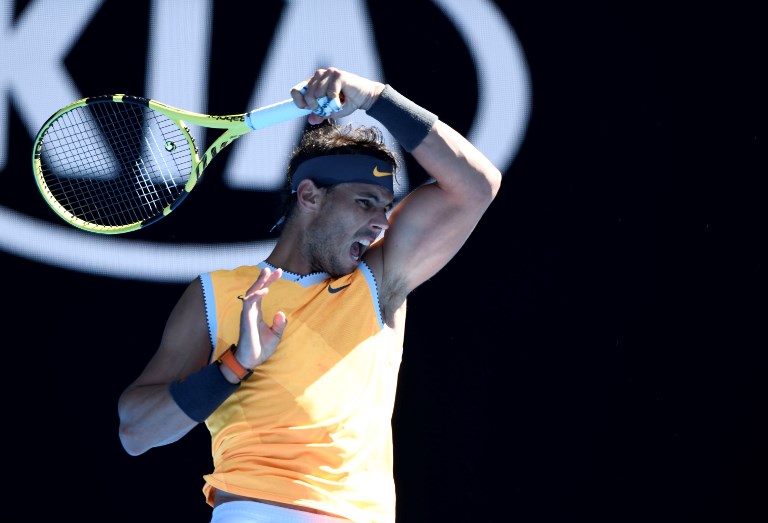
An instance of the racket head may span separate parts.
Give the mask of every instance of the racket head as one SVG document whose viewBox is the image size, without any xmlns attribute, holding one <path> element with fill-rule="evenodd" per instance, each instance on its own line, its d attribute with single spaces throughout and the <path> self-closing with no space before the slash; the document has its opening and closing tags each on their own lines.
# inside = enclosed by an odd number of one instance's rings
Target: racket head
<svg viewBox="0 0 768 523">
<path fill-rule="evenodd" d="M 198 180 L 200 161 L 194 139 L 182 121 L 174 119 L 156 109 L 152 100 L 140 97 L 119 94 L 83 98 L 57 111 L 43 124 L 34 141 L 32 162 L 36 183 L 43 197 L 56 214 L 70 224 L 86 231 L 107 234 L 125 233 L 145 227 L 168 215 L 186 196 Z"/>
</svg>

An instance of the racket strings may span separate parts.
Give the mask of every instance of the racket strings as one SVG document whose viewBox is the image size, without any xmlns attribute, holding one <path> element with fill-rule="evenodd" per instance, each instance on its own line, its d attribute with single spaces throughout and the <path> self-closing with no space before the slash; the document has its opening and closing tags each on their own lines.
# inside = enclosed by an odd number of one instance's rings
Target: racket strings
<svg viewBox="0 0 768 523">
<path fill-rule="evenodd" d="M 50 197 L 74 218 L 97 226 L 118 227 L 155 219 L 182 197 L 193 166 L 193 151 L 180 127 L 172 120 L 144 105 L 137 103 L 104 101 L 78 107 L 63 114 L 51 124 L 43 137 L 40 158 L 42 177 Z"/>
</svg>

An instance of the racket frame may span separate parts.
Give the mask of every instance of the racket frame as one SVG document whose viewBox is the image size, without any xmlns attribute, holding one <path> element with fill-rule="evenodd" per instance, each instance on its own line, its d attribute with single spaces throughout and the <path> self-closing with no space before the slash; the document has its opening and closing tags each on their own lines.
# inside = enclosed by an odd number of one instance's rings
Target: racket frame
<svg viewBox="0 0 768 523">
<path fill-rule="evenodd" d="M 45 200 L 55 213 L 71 225 L 86 231 L 104 234 L 119 234 L 137 230 L 156 222 L 171 213 L 186 197 L 202 178 L 203 172 L 217 155 L 236 139 L 252 131 L 310 114 L 311 110 L 298 108 L 291 98 L 241 114 L 217 115 L 210 115 L 183 110 L 152 99 L 124 94 L 112 94 L 82 98 L 56 111 L 41 127 L 35 138 L 32 153 L 33 170 L 37 186 Z M 137 104 L 153 110 L 165 116 L 178 126 L 190 147 L 192 164 L 183 192 L 174 201 L 163 207 L 162 211 L 152 217 L 124 225 L 108 225 L 93 223 L 73 214 L 56 199 L 45 181 L 41 158 L 45 137 L 48 130 L 60 117 L 76 109 L 93 104 L 106 102 Z M 189 129 L 189 124 L 203 128 L 224 130 L 200 156 L 197 144 Z M 314 112 L 329 111 L 328 107 L 324 106 Z"/>
</svg>

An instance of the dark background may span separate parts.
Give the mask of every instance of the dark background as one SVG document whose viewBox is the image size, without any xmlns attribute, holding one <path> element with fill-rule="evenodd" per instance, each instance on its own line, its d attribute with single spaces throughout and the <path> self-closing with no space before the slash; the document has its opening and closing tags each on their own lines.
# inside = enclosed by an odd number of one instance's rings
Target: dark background
<svg viewBox="0 0 768 523">
<path fill-rule="evenodd" d="M 394 420 L 399 523 L 443 521 L 755 522 L 768 520 L 766 473 L 765 239 L 766 113 L 764 18 L 741 6 L 686 9 L 648 4 L 597 6 L 499 2 L 522 44 L 531 73 L 533 106 L 525 141 L 505 176 L 500 194 L 457 258 L 410 297 L 404 356 Z M 69 517 L 85 521 L 208 521 L 210 512 L 199 490 L 211 464 L 207 430 L 202 425 L 179 442 L 132 458 L 122 450 L 117 435 L 117 397 L 154 353 L 166 318 L 184 286 L 94 277 L 3 253 L 0 257 L 5 277 L 5 401 L 6 481 L 9 504 L 44 519 Z M 468 55 L 451 25 L 430 2 L 415 0 L 406 4 L 369 2 L 377 34 L 391 43 L 380 46 L 386 80 L 463 132 L 467 130 L 475 107 L 455 107 L 458 90 L 472 100 L 477 88 Z M 112 34 L 86 33 L 65 62 L 83 93 L 142 92 L 144 59 L 119 32 L 146 27 L 147 3 L 135 1 L 127 12 L 110 3 L 96 17 Z M 170 218 L 136 234 L 152 240 L 237 238 L 239 233 L 200 216 L 213 201 L 245 214 L 247 197 L 231 202 L 215 175 Z M 27 165 L 32 138 L 11 111 L 10 164 L 3 174 L 2 204 L 56 222 L 38 194 Z M 210 114 L 228 113 L 247 91 L 226 96 L 224 80 L 211 82 Z M 106 42 L 122 60 L 92 66 L 91 51 Z M 216 16 L 248 18 L 256 8 L 218 3 Z M 277 1 L 261 9 L 266 28 L 280 11 Z M 260 32 L 228 31 L 234 47 Z M 229 64 L 220 57 L 211 75 Z M 266 206 L 272 196 L 253 196 Z"/>
</svg>

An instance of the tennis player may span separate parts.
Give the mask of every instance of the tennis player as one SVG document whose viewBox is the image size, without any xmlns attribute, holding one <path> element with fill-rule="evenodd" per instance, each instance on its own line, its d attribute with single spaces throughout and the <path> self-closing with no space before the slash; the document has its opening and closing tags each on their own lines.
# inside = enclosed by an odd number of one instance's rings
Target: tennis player
<svg viewBox="0 0 768 523">
<path fill-rule="evenodd" d="M 310 114 L 310 125 L 289 160 L 287 172 L 287 203 L 276 246 L 266 258 L 232 270 L 218 270 L 202 274 L 190 283 L 171 312 L 155 355 L 119 398 L 120 441 L 131 456 L 177 441 L 202 422 L 210 431 L 213 469 L 203 477 L 202 494 L 212 508 L 211 523 L 268 522 L 395 522 L 396 509 L 391 422 L 403 347 L 407 295 L 446 266 L 466 241 L 500 189 L 501 174 L 483 154 L 450 126 L 388 85 L 333 68 L 316 70 L 303 88 L 291 90 L 295 104 L 302 108 L 314 108 L 321 97 L 344 100 L 333 120 Z M 394 205 L 399 157 L 386 147 L 379 127 L 341 126 L 335 119 L 362 110 L 382 124 L 431 178 Z M 463 303 L 467 324 L 476 321 L 470 304 Z M 464 281 L 454 282 L 458 304 Z"/>
</svg>

